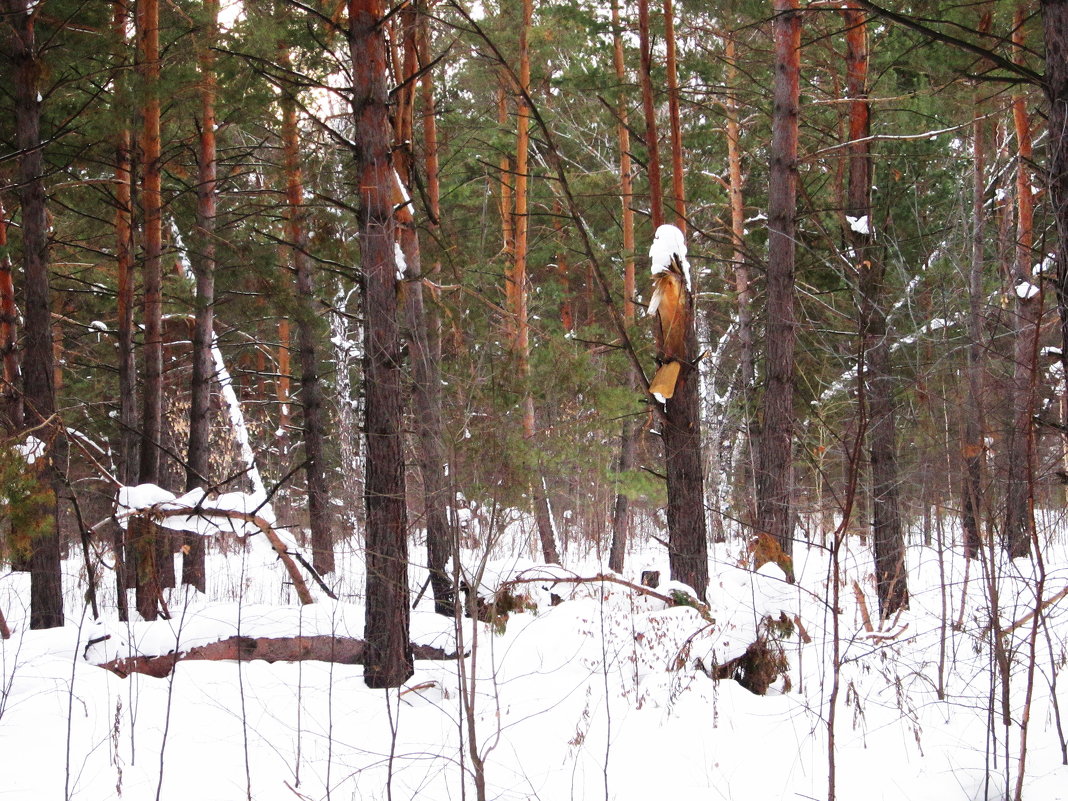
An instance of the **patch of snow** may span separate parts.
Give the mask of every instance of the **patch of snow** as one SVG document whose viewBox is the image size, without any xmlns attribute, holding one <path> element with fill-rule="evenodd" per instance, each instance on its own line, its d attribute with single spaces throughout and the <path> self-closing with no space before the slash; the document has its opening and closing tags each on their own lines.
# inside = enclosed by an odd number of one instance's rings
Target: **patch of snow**
<svg viewBox="0 0 1068 801">
<path fill-rule="evenodd" d="M 871 235 L 870 218 L 866 215 L 859 217 L 853 217 L 846 214 L 846 220 L 851 230 L 856 233 L 863 235 Z"/>
</svg>

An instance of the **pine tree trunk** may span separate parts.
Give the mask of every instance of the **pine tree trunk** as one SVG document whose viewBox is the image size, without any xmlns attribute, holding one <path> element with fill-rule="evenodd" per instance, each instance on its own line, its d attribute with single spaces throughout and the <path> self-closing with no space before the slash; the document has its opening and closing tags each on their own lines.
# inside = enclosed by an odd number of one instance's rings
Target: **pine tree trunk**
<svg viewBox="0 0 1068 801">
<path fill-rule="evenodd" d="M 300 387 L 305 455 L 305 469 L 314 569 L 321 574 L 333 573 L 335 567 L 332 531 L 332 518 L 324 452 L 325 432 L 322 383 L 319 376 L 316 323 L 321 310 L 315 296 L 311 259 L 308 254 L 308 241 L 295 98 L 289 93 L 296 89 L 288 86 L 282 97 L 282 132 L 287 205 L 286 238 L 290 250 L 298 297 L 297 335 L 301 372 Z M 288 49 L 284 45 L 279 52 L 280 64 L 289 69 L 290 59 Z"/>
<path fill-rule="evenodd" d="M 649 185 L 650 215 L 654 230 L 663 223 L 663 202 L 659 150 L 655 105 L 651 72 L 652 64 L 649 23 L 649 9 L 648 0 L 638 0 L 640 64 L 639 76 L 641 89 L 644 119 L 646 132 L 645 141 L 647 152 L 647 173 Z"/>
<path fill-rule="evenodd" d="M 142 108 L 142 126 L 140 146 L 143 169 L 142 185 L 143 261 L 142 265 L 144 321 L 143 368 L 143 387 L 138 482 L 157 484 L 161 482 L 163 362 L 162 299 L 162 184 L 160 79 L 159 0 L 141 0 L 136 7 L 136 22 L 140 62 L 138 66 L 144 100 Z M 174 587 L 176 583 L 170 531 L 155 533 L 157 579 L 161 587 Z M 139 568 L 137 574 L 139 578 L 145 573 Z"/>
<path fill-rule="evenodd" d="M 143 125 L 140 142 L 143 171 L 141 199 L 144 231 L 143 240 L 144 321 L 142 422 L 138 481 L 142 483 L 158 483 L 160 479 L 160 447 L 162 424 L 162 222 L 160 108 L 159 92 L 160 66 L 158 0 L 139 0 L 136 7 L 137 35 L 140 61 L 138 68 L 145 100 L 142 109 Z"/>
<path fill-rule="evenodd" d="M 209 486 L 210 459 L 211 385 L 214 374 L 212 351 L 214 336 L 214 312 L 216 187 L 217 167 L 215 127 L 215 105 L 216 81 L 212 49 L 217 33 L 218 0 L 203 0 L 207 28 L 204 40 L 200 44 L 201 104 L 197 194 L 195 258 L 192 263 L 196 284 L 195 317 L 192 346 L 193 354 L 188 450 L 186 470 L 186 490 Z M 206 590 L 204 537 L 194 534 L 187 534 L 184 541 L 182 583 L 194 587 L 202 593 Z"/>
<path fill-rule="evenodd" d="M 1033 158 L 1030 128 L 1023 95 L 1015 94 L 1012 101 L 1012 106 L 1017 146 L 1017 168 L 1016 185 L 1017 225 L 1014 270 L 1016 284 L 1015 313 L 1013 322 L 1014 352 L 1012 391 L 1012 422 L 1008 447 L 1006 514 L 1004 529 L 1005 544 L 1011 558 L 1024 557 L 1030 554 L 1033 527 L 1034 437 L 1033 415 L 1035 404 L 1036 365 L 1041 307 L 1041 295 L 1036 284 L 1040 283 L 1031 273 L 1033 238 L 1034 201 L 1032 195 L 1029 165 Z M 1023 6 L 1017 4 L 1013 37 L 1015 48 L 1023 48 L 1022 31 L 1025 14 Z"/>
<path fill-rule="evenodd" d="M 513 305 L 508 309 L 515 322 L 515 337 L 513 349 L 519 375 L 524 387 L 522 427 L 524 439 L 531 443 L 536 433 L 535 408 L 529 387 L 530 373 L 530 354 L 527 273 L 529 220 L 528 206 L 529 136 L 530 110 L 527 98 L 530 88 L 530 59 L 528 39 L 532 22 L 533 0 L 523 0 L 523 18 L 520 30 L 519 59 L 519 84 L 520 94 L 517 100 L 517 127 L 514 194 L 514 225 L 515 247 L 512 272 L 508 282 L 514 294 Z M 559 555 L 557 550 L 544 476 L 535 477 L 531 493 L 543 559 L 547 563 L 559 563 Z"/>
<path fill-rule="evenodd" d="M 759 435 L 757 481 L 757 531 L 776 538 L 786 555 L 792 553 L 793 535 L 793 439 L 794 427 L 793 398 L 796 325 L 794 277 L 801 20 L 797 0 L 774 0 L 775 79 L 769 178 L 769 233 L 766 302 L 766 386 L 763 401 L 763 419 Z"/>
<path fill-rule="evenodd" d="M 116 193 L 115 232 L 119 404 L 117 447 L 117 476 L 122 485 L 129 486 L 137 483 L 137 473 L 139 440 L 137 414 L 137 376 L 134 342 L 134 243 L 132 186 L 133 178 L 130 128 L 124 125 L 117 134 L 115 142 L 115 171 Z M 125 531 L 116 524 L 113 536 L 117 600 L 119 619 L 125 623 L 130 617 L 126 590 L 135 586 L 135 567 L 132 563 L 132 552 L 127 548 Z M 118 58 L 125 59 L 129 11 L 126 0 L 114 0 L 112 29 Z M 128 83 L 121 74 L 117 79 L 117 91 L 128 91 Z"/>
<path fill-rule="evenodd" d="M 674 17 L 673 0 L 664 0 L 665 32 L 665 63 L 667 74 L 667 82 L 673 170 L 672 175 L 672 192 L 676 219 L 675 224 L 685 233 L 687 229 L 686 202 L 684 178 L 684 158 L 681 128 L 681 118 L 677 72 L 676 43 L 674 27 Z"/>
<path fill-rule="evenodd" d="M 1056 251 L 1056 291 L 1061 330 L 1061 365 L 1068 376 L 1068 0 L 1041 0 L 1045 52 L 1045 89 L 1049 103 L 1048 124 L 1049 137 L 1047 185 L 1049 189 L 1051 209 L 1057 232 Z M 1068 385 L 1065 386 L 1064 408 L 1068 409 Z"/>
<path fill-rule="evenodd" d="M 695 361 L 698 352 L 694 320 L 693 292 L 687 292 L 686 302 L 688 306 L 685 341 L 686 352 L 672 398 L 667 401 L 663 430 L 667 484 L 667 520 L 669 535 L 669 560 L 672 580 L 680 581 L 692 587 L 703 600 L 708 581 L 707 533 L 703 477 L 704 460 L 702 454 L 698 387 L 699 375 Z"/>
<path fill-rule="evenodd" d="M 278 321 L 277 330 L 278 339 L 277 358 L 277 364 L 278 376 L 276 382 L 276 397 L 279 408 L 278 436 L 281 441 L 281 448 L 287 449 L 291 419 L 290 411 L 291 395 L 290 389 L 291 379 L 291 326 L 288 317 L 284 317 Z"/>
<path fill-rule="evenodd" d="M 367 509 L 366 555 L 367 567 L 365 638 L 368 646 L 364 681 L 372 688 L 398 687 L 413 674 L 414 665 L 409 636 L 408 554 L 404 464 L 402 440 L 404 383 L 401 368 L 401 340 L 397 317 L 396 264 L 394 254 L 395 235 L 392 202 L 393 173 L 390 155 L 390 127 L 388 115 L 386 44 L 381 26 L 385 11 L 383 0 L 349 0 L 350 52 L 353 80 L 354 136 L 361 146 L 355 153 L 356 186 L 360 188 L 358 200 L 361 262 L 364 277 L 366 342 L 365 372 L 367 451 L 366 505 Z"/>
<path fill-rule="evenodd" d="M 986 226 L 985 201 L 987 128 L 981 103 L 981 90 L 976 89 L 973 121 L 973 169 L 971 258 L 969 272 L 969 305 L 968 328 L 969 340 L 967 358 L 968 392 L 963 434 L 962 453 L 964 461 L 962 519 L 965 555 L 971 559 L 979 559 L 982 540 L 983 479 L 985 448 L 982 440 L 984 427 L 983 383 L 983 338 L 982 313 Z M 978 28 L 983 33 L 990 32 L 991 14 L 989 8 L 984 8 Z"/>
<path fill-rule="evenodd" d="M 0 358 L 2 362 L 2 384 L 0 388 L 0 420 L 9 436 L 17 435 L 23 428 L 22 402 L 19 390 L 19 368 L 17 344 L 18 334 L 17 329 L 18 315 L 15 294 L 12 265 L 8 252 L 8 220 L 4 208 L 0 204 Z"/>
<path fill-rule="evenodd" d="M 63 428 L 55 419 L 55 404 L 49 276 L 48 233 L 43 175 L 43 144 L 40 133 L 41 103 L 38 83 L 41 69 L 35 34 L 33 12 L 27 0 L 4 0 L 12 35 L 14 121 L 18 163 L 18 176 L 22 229 L 22 260 L 24 291 L 24 344 L 23 379 L 24 422 L 48 448 L 37 476 L 42 498 L 37 513 L 43 529 L 31 539 L 30 629 L 61 627 L 64 623 L 61 562 L 62 547 L 58 523 L 58 493 L 63 481 L 58 468 L 65 462 L 66 444 Z"/>
<path fill-rule="evenodd" d="M 405 309 L 412 376 L 412 415 L 418 443 L 418 458 L 422 482 L 429 576 L 437 613 L 447 616 L 455 615 L 454 590 L 445 566 L 454 549 L 450 540 L 447 512 L 448 492 L 445 464 L 437 322 L 424 305 L 421 252 L 410 198 L 411 174 L 414 166 L 411 150 L 414 127 L 415 81 L 419 66 L 417 40 L 419 21 L 416 9 L 408 5 L 401 13 L 400 20 L 403 31 L 403 83 L 410 88 L 410 94 L 398 107 L 395 158 L 396 171 L 403 196 L 396 215 L 401 248 L 406 264 L 406 288 Z"/>
<path fill-rule="evenodd" d="M 726 137 L 728 161 L 728 178 L 731 224 L 732 260 L 734 266 L 739 352 L 739 378 L 740 392 L 743 402 L 743 439 L 738 448 L 742 461 L 736 464 L 736 470 L 742 477 L 745 497 L 749 499 L 754 477 L 754 468 L 750 454 L 752 400 L 754 388 L 754 341 L 750 279 L 745 247 L 745 217 L 740 138 L 740 109 L 735 38 L 729 35 L 726 44 L 727 77 L 728 93 L 726 107 Z M 750 515 L 753 510 L 750 501 L 747 505 Z"/>
<path fill-rule="evenodd" d="M 624 279 L 623 318 L 626 326 L 633 326 L 635 322 L 636 296 L 635 269 L 635 229 L 633 205 L 633 182 L 628 113 L 626 101 L 621 100 L 617 108 L 619 122 L 617 126 L 620 158 L 620 192 L 622 203 L 622 224 Z M 617 491 L 613 511 L 613 534 L 609 559 L 609 568 L 616 572 L 623 572 L 627 543 L 630 537 L 631 514 L 627 494 Z M 628 420 L 622 427 L 620 442 L 619 473 L 624 474 L 635 467 L 639 426 L 634 420 Z M 619 0 L 612 1 L 613 47 L 613 63 L 617 82 L 621 88 L 626 83 L 626 75 Z M 630 376 L 631 386 L 637 389 L 635 379 Z"/>
<path fill-rule="evenodd" d="M 852 6 L 842 11 L 846 28 L 847 95 L 849 99 L 848 174 L 844 231 L 855 262 L 863 356 L 861 372 L 865 386 L 864 395 L 869 407 L 868 434 L 871 469 L 873 531 L 877 592 L 881 616 L 885 619 L 909 604 L 905 569 L 903 528 L 899 510 L 897 458 L 893 387 L 885 314 L 881 306 L 885 271 L 884 260 L 873 239 L 872 166 L 870 147 L 870 105 L 867 94 L 868 46 L 864 12 Z"/>
</svg>

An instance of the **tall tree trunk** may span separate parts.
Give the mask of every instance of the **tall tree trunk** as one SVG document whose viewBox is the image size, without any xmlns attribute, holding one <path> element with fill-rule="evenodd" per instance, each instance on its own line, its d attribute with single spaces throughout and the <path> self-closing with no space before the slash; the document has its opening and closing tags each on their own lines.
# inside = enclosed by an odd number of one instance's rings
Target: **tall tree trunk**
<svg viewBox="0 0 1068 801">
<path fill-rule="evenodd" d="M 667 516 L 671 578 L 691 586 L 702 599 L 708 584 L 708 557 L 698 389 L 697 350 L 693 294 L 684 237 L 680 229 L 668 224 L 659 228 L 651 251 L 654 286 L 650 308 L 655 310 L 657 361 L 661 366 L 649 389 L 664 406 L 662 426 L 667 484 Z M 673 382 L 669 376 L 677 374 Z"/>
<path fill-rule="evenodd" d="M 159 82 L 160 78 L 159 15 L 158 0 L 139 0 L 136 6 L 136 21 L 139 55 L 138 71 L 142 82 L 143 101 L 140 145 L 143 173 L 141 194 L 143 225 L 144 336 L 143 357 L 144 388 L 142 402 L 142 422 L 139 473 L 138 478 L 141 483 L 158 483 L 160 479 L 160 450 L 162 417 L 162 214 L 160 116 Z"/>
<path fill-rule="evenodd" d="M 519 375 L 524 387 L 522 427 L 524 438 L 531 443 L 536 433 L 535 407 L 529 386 L 530 374 L 530 355 L 527 270 L 529 221 L 529 200 L 528 193 L 530 108 L 528 102 L 530 87 L 530 60 L 528 42 L 533 12 L 533 0 L 522 0 L 522 21 L 519 40 L 519 96 L 517 100 L 517 127 L 514 196 L 515 209 L 514 220 L 515 250 L 511 276 L 508 282 L 514 293 L 513 304 L 509 309 L 510 315 L 515 321 L 515 337 L 513 348 Z M 532 498 L 543 558 L 548 563 L 560 563 L 556 544 L 544 476 L 537 476 L 532 487 Z"/>
<path fill-rule="evenodd" d="M 964 423 L 962 450 L 964 465 L 963 498 L 963 518 L 964 548 L 967 558 L 979 559 L 982 537 L 982 520 L 984 459 L 983 353 L 982 312 L 986 225 L 985 202 L 987 127 L 981 102 L 980 88 L 975 93 L 975 109 L 973 117 L 972 234 L 968 293 L 969 297 L 967 373 L 968 377 L 967 406 Z M 984 7 L 978 28 L 981 33 L 988 33 L 991 25 L 991 11 Z"/>
<path fill-rule="evenodd" d="M 127 123 L 119 131 L 115 140 L 115 197 L 116 281 L 119 405 L 118 423 L 117 474 L 119 480 L 125 487 L 137 483 L 137 474 L 139 441 L 137 415 L 137 375 L 134 342 L 134 259 L 132 135 Z M 130 618 L 126 590 L 134 586 L 136 576 L 131 551 L 127 547 L 125 530 L 116 524 L 114 531 L 115 574 L 119 619 L 124 622 Z M 126 0 L 115 0 L 112 27 L 117 58 L 123 63 L 126 57 L 129 10 Z M 116 93 L 128 94 L 128 81 L 121 73 L 116 80 Z"/>
<path fill-rule="evenodd" d="M 17 329 L 18 318 L 12 265 L 8 252 L 8 216 L 0 203 L 0 358 L 2 362 L 2 384 L 0 388 L 0 419 L 9 436 L 17 435 L 23 429 L 22 399 L 19 390 L 19 365 L 17 345 L 18 334 Z"/>
<path fill-rule="evenodd" d="M 138 67 L 144 100 L 141 112 L 142 120 L 140 147 L 143 170 L 141 195 L 143 232 L 143 305 L 144 309 L 143 386 L 138 482 L 158 484 L 161 480 L 163 350 L 162 311 L 162 189 L 159 12 L 159 0 L 140 0 L 136 6 L 136 23 L 140 63 Z M 155 542 L 157 579 L 161 587 L 175 587 L 175 580 L 170 531 L 147 527 L 144 535 Z M 146 572 L 139 565 L 137 573 L 139 582 Z"/>
<path fill-rule="evenodd" d="M 1068 376 L 1068 0 L 1042 0 L 1043 30 L 1045 49 L 1045 91 L 1049 102 L 1048 125 L 1049 136 L 1047 185 L 1050 193 L 1050 203 L 1057 231 L 1056 254 L 1056 291 L 1061 330 L 1061 365 Z M 1068 409 L 1068 383 L 1066 383 L 1064 408 Z"/>
<path fill-rule="evenodd" d="M 763 401 L 763 417 L 759 437 L 757 479 L 757 531 L 776 538 L 786 555 L 793 551 L 793 441 L 794 423 L 793 398 L 796 325 L 794 277 L 801 20 L 797 0 L 774 0 L 775 79 L 769 178 L 769 229 L 766 314 L 766 386 Z"/>
<path fill-rule="evenodd" d="M 665 32 L 665 63 L 667 74 L 667 81 L 672 157 L 672 192 L 676 219 L 675 223 L 685 234 L 687 230 L 686 201 L 684 182 L 684 159 L 681 128 L 681 119 L 677 70 L 676 43 L 674 20 L 673 0 L 664 0 Z"/>
<path fill-rule="evenodd" d="M 448 616 L 455 615 L 454 590 L 445 565 L 453 550 L 450 542 L 447 512 L 448 491 L 445 463 L 441 400 L 441 386 L 436 319 L 432 318 L 424 304 L 421 253 L 411 201 L 411 191 L 414 162 L 411 146 L 414 129 L 415 82 L 420 65 L 418 56 L 419 10 L 409 4 L 400 14 L 403 45 L 403 65 L 402 84 L 409 88 L 410 95 L 398 104 L 396 143 L 394 155 L 400 197 L 396 214 L 400 244 L 405 261 L 405 309 L 407 336 L 413 381 L 412 414 L 418 445 L 418 458 L 422 482 L 429 576 L 437 613 Z"/>
<path fill-rule="evenodd" d="M 639 73 L 645 128 L 645 141 L 647 153 L 647 175 L 649 184 L 650 216 L 654 231 L 663 223 L 663 203 L 658 134 L 656 120 L 655 102 L 652 79 L 652 59 L 650 37 L 649 0 L 638 0 L 640 66 Z"/>
<path fill-rule="evenodd" d="M 290 412 L 291 394 L 290 390 L 291 378 L 291 325 L 288 317 L 283 317 L 278 321 L 277 330 L 278 339 L 277 360 L 278 377 L 275 388 L 279 411 L 278 435 L 283 448 L 286 448 L 289 440 Z"/>
<path fill-rule="evenodd" d="M 1037 279 L 1032 274 L 1034 204 L 1029 166 L 1033 156 L 1030 128 L 1023 95 L 1018 93 L 1013 96 L 1012 106 L 1017 146 L 1016 200 L 1017 206 L 1017 225 L 1014 267 L 1015 290 L 1014 351 L 1012 402 L 1012 421 L 1008 451 L 1008 472 L 1006 494 L 1005 545 L 1012 558 L 1029 556 L 1033 526 L 1034 430 L 1033 422 L 1038 336 L 1042 302 Z M 1022 28 L 1025 17 L 1024 6 L 1017 4 L 1012 42 L 1018 50 L 1023 48 Z"/>
<path fill-rule="evenodd" d="M 515 204 L 513 187 L 515 178 L 515 168 L 511 158 L 503 148 L 499 161 L 500 183 L 500 211 L 502 231 L 502 254 L 505 265 L 505 309 L 510 311 L 518 305 L 517 296 L 518 290 L 513 278 L 515 245 Z M 498 124 L 503 135 L 509 128 L 507 76 L 503 71 L 500 76 L 501 82 L 498 88 L 497 100 Z M 505 334 L 511 343 L 516 336 L 516 318 L 506 315 L 504 323 Z"/>
<path fill-rule="evenodd" d="M 48 233 L 43 176 L 43 144 L 40 133 L 41 106 L 39 81 L 41 69 L 34 28 L 34 11 L 27 0 L 4 0 L 12 34 L 13 86 L 19 191 L 22 227 L 22 261 L 24 285 L 24 337 L 23 390 L 25 425 L 48 447 L 37 476 L 42 497 L 36 514 L 42 525 L 31 541 L 30 627 L 34 630 L 64 625 L 61 563 L 62 547 L 58 523 L 58 493 L 62 484 L 61 467 L 65 461 L 66 451 L 64 429 L 55 419 L 55 405 L 49 276 Z"/>
<path fill-rule="evenodd" d="M 286 240 L 290 250 L 298 297 L 297 332 L 301 378 L 302 431 L 305 451 L 305 469 L 314 569 L 321 574 L 332 573 L 335 568 L 332 532 L 332 519 L 324 453 L 325 431 L 322 383 L 319 376 L 316 323 L 321 310 L 315 296 L 311 259 L 308 254 L 308 234 L 305 207 L 295 97 L 296 87 L 287 87 L 281 97 L 283 151 L 287 206 L 286 227 Z M 291 64 L 288 47 L 281 45 L 279 51 L 280 64 L 288 70 Z"/>
<path fill-rule="evenodd" d="M 214 375 L 212 351 L 214 336 L 214 287 L 216 260 L 215 236 L 217 159 L 216 155 L 215 112 L 216 80 L 212 48 L 217 35 L 218 0 L 203 0 L 206 31 L 199 45 L 201 106 L 198 163 L 195 257 L 192 264 L 196 284 L 195 317 L 192 346 L 193 354 L 188 450 L 186 470 L 186 490 L 207 487 L 210 464 L 211 383 Z M 182 582 L 205 593 L 205 538 L 196 534 L 187 534 L 183 554 Z"/>
<path fill-rule="evenodd" d="M 739 352 L 738 356 L 740 393 L 743 401 L 743 439 L 738 450 L 742 457 L 742 464 L 736 463 L 736 470 L 743 477 L 744 497 L 749 498 L 754 475 L 751 453 L 751 405 L 754 388 L 754 342 L 750 280 L 745 247 L 745 218 L 740 138 L 740 108 L 735 38 L 728 34 L 726 45 L 727 79 L 726 124 L 726 139 L 728 159 L 728 180 L 730 207 L 732 254 L 736 299 Z M 748 512 L 752 513 L 751 501 L 747 501 Z"/>
<path fill-rule="evenodd" d="M 877 591 L 881 616 L 885 619 L 909 604 L 905 570 L 903 529 L 899 509 L 896 434 L 891 367 L 885 316 L 881 304 L 885 271 L 884 260 L 873 238 L 872 167 L 870 147 L 870 105 L 867 94 L 868 46 L 864 12 L 851 5 L 842 12 L 846 24 L 847 62 L 846 94 L 849 99 L 848 164 L 848 184 L 845 208 L 845 236 L 855 260 L 862 347 L 861 373 L 869 409 L 868 432 L 872 487 L 873 538 Z"/>
<path fill-rule="evenodd" d="M 635 264 L 635 232 L 633 202 L 633 182 L 629 124 L 626 99 L 622 99 L 617 106 L 618 125 L 620 189 L 622 204 L 622 224 L 624 279 L 623 318 L 627 327 L 634 326 L 636 305 Z M 625 492 L 617 492 L 613 512 L 613 536 L 609 558 L 609 569 L 622 573 L 630 528 L 629 500 Z M 639 426 L 637 420 L 629 419 L 623 423 L 620 441 L 619 473 L 624 475 L 635 467 Z M 626 81 L 626 74 L 619 0 L 612 0 L 613 48 L 613 61 L 616 79 L 621 91 Z M 637 388 L 633 376 L 630 377 L 632 387 Z"/>
<path fill-rule="evenodd" d="M 372 688 L 397 687 L 413 674 L 414 665 L 409 636 L 408 554 L 404 464 L 402 440 L 404 383 L 401 368 L 401 339 L 397 316 L 396 264 L 394 254 L 395 232 L 392 204 L 393 173 L 390 155 L 390 127 L 388 115 L 386 48 L 382 23 L 385 12 L 383 0 L 348 0 L 350 49 L 353 80 L 354 136 L 361 146 L 355 153 L 356 184 L 360 189 L 358 202 L 361 262 L 364 277 L 366 342 L 365 369 L 367 456 L 366 506 L 367 510 L 366 555 L 367 562 L 365 683 Z"/>
</svg>

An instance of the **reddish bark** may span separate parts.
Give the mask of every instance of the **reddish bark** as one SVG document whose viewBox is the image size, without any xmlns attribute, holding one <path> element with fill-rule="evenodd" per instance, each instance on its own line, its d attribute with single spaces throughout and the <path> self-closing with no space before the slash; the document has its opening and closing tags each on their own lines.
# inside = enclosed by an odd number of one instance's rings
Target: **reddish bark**
<svg viewBox="0 0 1068 801">
<path fill-rule="evenodd" d="M 621 100 L 617 108 L 618 123 L 620 190 L 622 205 L 622 234 L 624 274 L 623 279 L 623 320 L 628 327 L 635 323 L 636 310 L 635 253 L 635 221 L 633 207 L 633 182 L 628 113 L 626 100 Z M 610 551 L 609 568 L 622 573 L 630 528 L 629 500 L 625 493 L 617 491 L 613 511 L 613 537 Z M 622 475 L 636 466 L 638 424 L 633 419 L 623 424 L 620 440 L 619 470 Z M 619 0 L 612 1 L 613 47 L 613 61 L 616 79 L 621 88 L 626 82 L 626 75 Z"/>
<path fill-rule="evenodd" d="M 207 30 L 200 45 L 201 101 L 196 220 L 196 255 L 192 261 L 196 285 L 195 316 L 192 340 L 192 367 L 188 449 L 186 469 L 186 490 L 207 487 L 210 465 L 211 382 L 215 372 L 212 351 L 214 336 L 214 318 L 216 185 L 217 174 L 215 97 L 217 88 L 212 47 L 217 34 L 218 0 L 204 0 Z M 191 533 L 184 538 L 182 582 L 204 593 L 206 588 L 204 538 Z"/>
<path fill-rule="evenodd" d="M 394 255 L 395 231 L 392 202 L 393 175 L 386 80 L 386 45 L 381 25 L 385 12 L 384 0 L 348 0 L 353 96 L 354 138 L 362 145 L 355 153 L 361 261 L 364 278 L 366 430 L 367 434 L 366 529 L 367 584 L 365 633 L 367 640 L 365 682 L 372 688 L 399 687 L 414 671 L 409 632 L 408 548 L 403 445 L 402 441 L 404 385 L 400 331 L 397 318 L 396 264 Z"/>
<path fill-rule="evenodd" d="M 681 119 L 677 70 L 676 43 L 674 24 L 673 0 L 664 0 L 665 30 L 665 64 L 667 72 L 667 81 L 672 157 L 672 192 L 676 218 L 675 223 L 685 234 L 687 230 L 685 185 L 684 180 L 684 158 L 681 128 Z"/>
<path fill-rule="evenodd" d="M 0 359 L 2 359 L 2 376 L 0 418 L 10 436 L 21 430 L 23 424 L 19 380 L 19 370 L 17 344 L 17 327 L 18 313 L 16 305 L 12 266 L 7 250 L 8 242 L 8 220 L 2 205 L 0 205 Z"/>
<path fill-rule="evenodd" d="M 316 299 L 308 235 L 307 215 L 304 204 L 304 194 L 296 104 L 293 94 L 295 87 L 286 87 L 281 99 L 283 156 L 286 187 L 286 215 L 285 236 L 296 281 L 298 312 L 296 316 L 298 351 L 301 370 L 300 393 L 308 504 L 314 567 L 317 572 L 324 575 L 335 570 L 332 528 L 333 514 L 330 503 L 324 447 L 326 437 L 323 404 L 322 382 L 319 375 L 316 322 L 320 314 L 320 307 Z M 279 60 L 284 69 L 290 69 L 291 63 L 288 47 L 283 44 L 279 46 Z"/>
<path fill-rule="evenodd" d="M 646 132 L 647 164 L 647 173 L 649 184 L 650 208 L 651 219 L 654 230 L 663 223 L 663 204 L 658 136 L 657 130 L 655 104 L 651 74 L 652 64 L 649 25 L 649 11 L 648 0 L 638 0 L 639 27 L 640 66 L 639 75 Z"/>
</svg>

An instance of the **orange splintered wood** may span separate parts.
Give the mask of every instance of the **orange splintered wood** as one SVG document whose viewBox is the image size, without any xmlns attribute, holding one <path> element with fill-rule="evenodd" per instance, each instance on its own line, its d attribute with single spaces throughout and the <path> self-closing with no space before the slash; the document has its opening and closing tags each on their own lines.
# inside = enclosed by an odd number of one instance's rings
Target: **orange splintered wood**
<svg viewBox="0 0 1068 801">
<path fill-rule="evenodd" d="M 660 366 L 650 384 L 649 392 L 666 400 L 673 397 L 682 364 L 676 361 L 670 361 Z"/>
<path fill-rule="evenodd" d="M 659 353 L 659 361 L 685 360 L 687 356 L 685 342 L 688 318 L 686 292 L 681 276 L 674 272 L 660 272 L 653 277 L 653 292 L 649 312 L 657 315 L 661 330 Z"/>
</svg>

